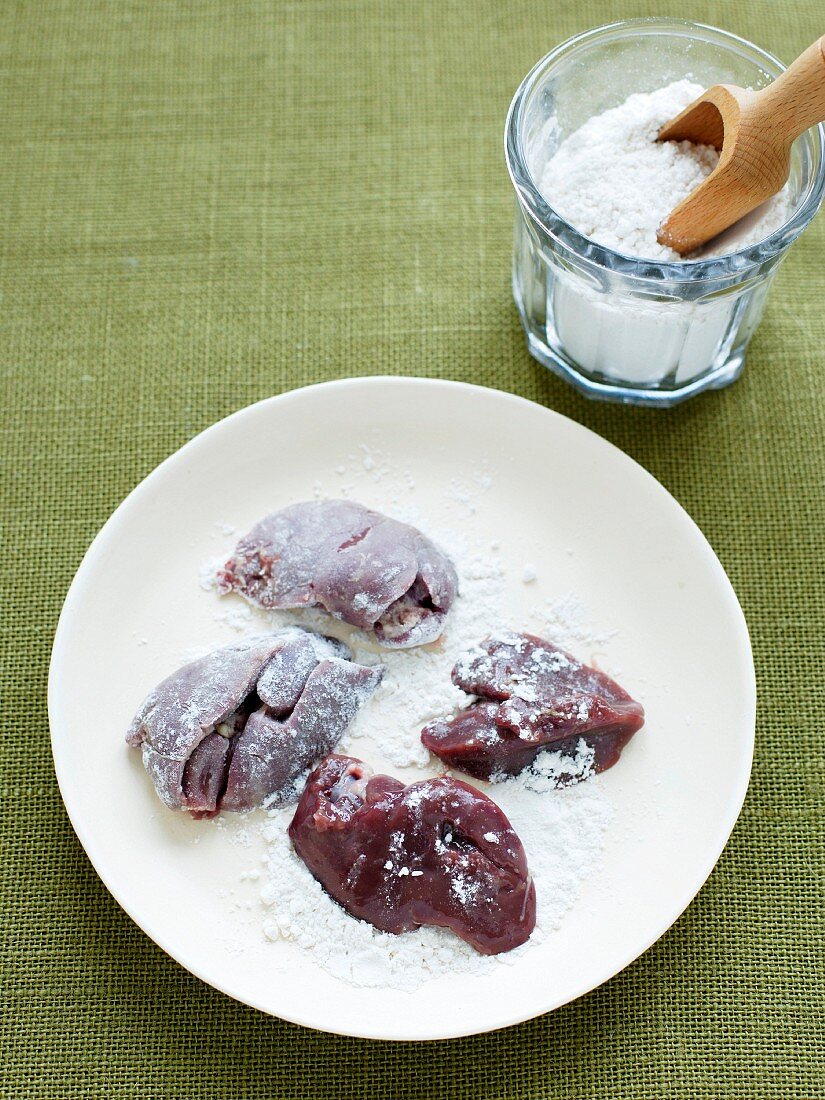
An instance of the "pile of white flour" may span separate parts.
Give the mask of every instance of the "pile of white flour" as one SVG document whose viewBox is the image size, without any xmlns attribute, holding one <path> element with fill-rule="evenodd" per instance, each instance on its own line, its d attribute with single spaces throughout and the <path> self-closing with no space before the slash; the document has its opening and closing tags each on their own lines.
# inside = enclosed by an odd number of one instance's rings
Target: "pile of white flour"
<svg viewBox="0 0 825 1100">
<path fill-rule="evenodd" d="M 628 255 L 658 260 L 681 260 L 682 256 L 656 240 L 657 229 L 674 207 L 709 175 L 719 161 L 716 149 L 687 142 L 656 142 L 660 128 L 702 94 L 704 87 L 688 80 L 680 80 L 653 92 L 633 94 L 622 104 L 591 118 L 561 143 L 544 168 L 538 187 L 550 205 L 577 230 L 598 243 Z M 706 248 L 701 256 L 723 255 L 764 239 L 783 224 L 789 214 L 789 196 L 783 191 Z"/>
</svg>

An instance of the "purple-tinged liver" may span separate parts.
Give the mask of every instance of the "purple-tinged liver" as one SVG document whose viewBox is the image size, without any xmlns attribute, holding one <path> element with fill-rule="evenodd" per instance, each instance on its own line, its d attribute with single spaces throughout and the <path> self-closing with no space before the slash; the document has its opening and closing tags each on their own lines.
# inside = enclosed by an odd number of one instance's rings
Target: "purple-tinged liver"
<svg viewBox="0 0 825 1100">
<path fill-rule="evenodd" d="M 294 504 L 263 518 L 240 542 L 218 577 L 218 588 L 223 594 L 233 590 L 263 609 L 321 607 L 344 622 L 374 632 L 377 641 L 386 647 L 405 648 L 433 642 L 441 634 L 445 618 L 457 594 L 457 576 L 452 562 L 418 530 L 348 500 L 326 500 Z"/>
<path fill-rule="evenodd" d="M 162 801 L 169 807 L 188 810 L 195 817 L 212 816 L 220 810 L 246 811 L 267 800 L 286 796 L 298 777 L 320 757 L 330 752 L 381 679 L 382 668 L 361 666 L 349 660 L 349 650 L 336 640 L 294 628 L 223 647 L 179 669 L 155 688 L 141 705 L 127 733 L 127 743 L 142 750 L 144 764 Z"/>
<path fill-rule="evenodd" d="M 592 770 L 600 772 L 614 766 L 628 740 L 644 725 L 644 710 L 627 692 L 603 672 L 588 666 L 547 641 L 524 633 L 488 639 L 459 660 L 452 671 L 453 683 L 477 699 L 454 718 L 435 721 L 426 726 L 420 735 L 424 745 L 447 765 L 481 779 L 498 779 L 516 775 L 531 764 L 541 752 L 550 749 L 575 756 L 581 738 L 593 752 Z"/>
</svg>

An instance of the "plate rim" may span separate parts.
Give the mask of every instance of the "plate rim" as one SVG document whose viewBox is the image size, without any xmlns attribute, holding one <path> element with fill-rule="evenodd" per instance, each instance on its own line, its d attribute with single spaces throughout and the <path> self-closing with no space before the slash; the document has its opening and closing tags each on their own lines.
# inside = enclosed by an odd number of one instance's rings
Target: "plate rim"
<svg viewBox="0 0 825 1100">
<path fill-rule="evenodd" d="M 174 962 L 215 990 L 268 1016 L 318 1032 L 388 1042 L 434 1042 L 496 1031 L 551 1013 L 612 980 L 645 953 L 675 925 L 710 877 L 731 837 L 742 810 L 750 782 L 755 744 L 756 704 L 756 677 L 752 645 L 745 615 L 727 572 L 704 533 L 676 497 L 643 465 L 612 442 L 569 416 L 508 391 L 461 381 L 417 376 L 367 375 L 307 384 L 254 402 L 233 411 L 199 431 L 150 470 L 110 513 L 81 558 L 63 601 L 53 641 L 48 673 L 47 702 L 52 758 L 61 798 L 71 825 L 98 878 L 126 915 Z M 117 515 L 132 501 L 149 492 L 169 464 L 194 447 L 207 435 L 219 433 L 228 423 L 266 405 L 285 404 L 312 391 L 388 385 L 400 388 L 434 387 L 482 394 L 534 409 L 554 420 L 560 420 L 594 438 L 615 460 L 632 463 L 657 492 L 667 498 L 697 536 L 704 553 L 717 567 L 748 658 L 745 724 L 750 732 L 746 758 L 742 763 L 727 803 L 727 815 L 719 831 L 721 842 L 680 897 L 678 909 L 670 921 L 638 949 L 633 947 L 611 974 L 596 981 L 587 981 L 539 1012 L 515 1013 L 487 1028 L 467 1030 L 458 1029 L 434 1036 L 423 1036 L 412 1031 L 387 1036 L 364 1029 L 322 1027 L 298 1014 L 276 1013 L 261 1003 L 209 978 L 197 967 L 181 961 L 160 934 L 146 926 L 122 899 L 120 890 L 109 881 L 94 856 L 94 838 L 68 796 L 68 762 L 62 758 L 59 744 L 61 660 L 71 615 L 87 581 L 84 575 L 108 536 Z"/>
</svg>

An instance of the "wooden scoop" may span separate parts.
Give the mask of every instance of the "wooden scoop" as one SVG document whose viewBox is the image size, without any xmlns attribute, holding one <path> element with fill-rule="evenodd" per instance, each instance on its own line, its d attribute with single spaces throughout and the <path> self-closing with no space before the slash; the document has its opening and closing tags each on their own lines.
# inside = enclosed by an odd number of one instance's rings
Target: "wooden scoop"
<svg viewBox="0 0 825 1100">
<path fill-rule="evenodd" d="M 684 255 L 697 249 L 782 189 L 789 175 L 791 145 L 806 129 L 825 119 L 825 35 L 807 49 L 786 71 L 760 92 L 731 85 L 715 85 L 660 130 L 659 141 L 686 141 L 713 146 L 721 152 L 718 164 L 708 177 L 670 213 L 657 232 L 658 242 Z"/>
</svg>

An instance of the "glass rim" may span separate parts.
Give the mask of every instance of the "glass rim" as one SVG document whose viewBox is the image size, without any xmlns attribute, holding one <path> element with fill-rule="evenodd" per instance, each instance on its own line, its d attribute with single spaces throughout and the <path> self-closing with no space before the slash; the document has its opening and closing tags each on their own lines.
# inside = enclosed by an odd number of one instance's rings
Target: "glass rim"
<svg viewBox="0 0 825 1100">
<path fill-rule="evenodd" d="M 618 21 L 581 32 L 563 41 L 539 60 L 521 81 L 510 104 L 505 125 L 505 156 L 508 172 L 521 207 L 539 227 L 557 243 L 579 260 L 588 261 L 599 268 L 642 279 L 682 283 L 747 277 L 753 270 L 782 255 L 805 229 L 817 212 L 825 194 L 825 126 L 820 124 L 810 130 L 811 151 L 818 160 L 810 174 L 805 194 L 788 219 L 778 228 L 762 240 L 721 256 L 686 260 L 658 260 L 632 256 L 599 243 L 581 233 L 554 209 L 542 195 L 527 165 L 521 140 L 521 124 L 526 103 L 539 78 L 565 55 L 593 41 L 608 37 L 621 37 L 643 31 L 651 35 L 658 32 L 689 38 L 692 32 L 705 32 L 776 75 L 786 70 L 785 64 L 774 55 L 739 36 L 711 25 L 693 21 L 645 17 Z"/>
</svg>

